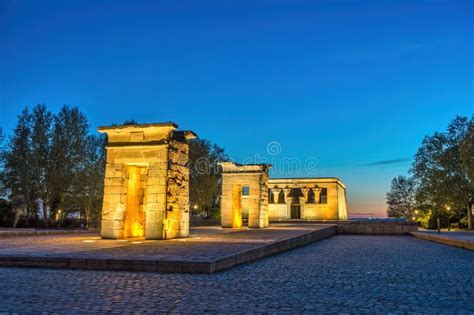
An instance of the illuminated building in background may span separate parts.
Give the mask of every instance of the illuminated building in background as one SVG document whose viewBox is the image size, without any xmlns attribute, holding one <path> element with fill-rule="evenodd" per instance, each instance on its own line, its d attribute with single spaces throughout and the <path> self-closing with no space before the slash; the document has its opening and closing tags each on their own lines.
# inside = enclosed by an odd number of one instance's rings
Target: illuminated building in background
<svg viewBox="0 0 474 315">
<path fill-rule="evenodd" d="M 269 220 L 285 220 L 289 219 L 312 220 L 348 220 L 347 210 L 346 187 L 338 178 L 286 178 L 272 179 L 268 177 L 269 164 L 250 164 L 242 165 L 231 162 L 224 162 L 219 164 L 222 168 L 221 222 L 223 227 L 241 228 L 244 221 L 248 221 L 248 227 L 259 228 L 268 227 Z"/>
</svg>

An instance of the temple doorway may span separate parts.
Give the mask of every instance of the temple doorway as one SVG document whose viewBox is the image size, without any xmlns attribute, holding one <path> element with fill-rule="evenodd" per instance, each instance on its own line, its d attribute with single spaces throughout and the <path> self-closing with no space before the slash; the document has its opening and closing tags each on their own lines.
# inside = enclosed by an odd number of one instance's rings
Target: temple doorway
<svg viewBox="0 0 474 315">
<path fill-rule="evenodd" d="M 146 168 L 135 166 L 128 166 L 127 169 L 128 173 L 127 184 L 126 207 L 125 224 L 125 237 L 145 237 L 145 211 L 143 203 L 145 187 L 146 187 Z"/>
<path fill-rule="evenodd" d="M 291 205 L 291 219 L 301 219 L 301 204 L 300 206 L 299 201 L 298 199 L 293 203 Z M 298 203 L 295 203 L 296 202 Z"/>
<path fill-rule="evenodd" d="M 290 193 L 292 197 L 292 201 L 290 207 L 290 218 L 293 219 L 301 219 L 301 211 L 300 196 L 302 196 L 302 194 L 301 189 L 297 188 L 293 189 L 292 189 L 291 193 Z"/>
</svg>

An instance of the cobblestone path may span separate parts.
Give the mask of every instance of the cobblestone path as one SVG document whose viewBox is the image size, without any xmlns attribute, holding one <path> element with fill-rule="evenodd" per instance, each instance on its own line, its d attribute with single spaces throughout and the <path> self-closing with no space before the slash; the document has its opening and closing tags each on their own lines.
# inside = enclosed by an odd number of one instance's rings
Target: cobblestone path
<svg viewBox="0 0 474 315">
<path fill-rule="evenodd" d="M 137 312 L 228 313 L 336 313 L 345 312 L 368 313 L 474 313 L 474 252 L 402 236 L 350 236 L 340 235 L 308 246 L 210 275 L 174 274 L 160 274 L 133 272 L 88 271 L 16 268 L 0 268 L 0 312 L 119 312 L 133 311 Z"/>
</svg>

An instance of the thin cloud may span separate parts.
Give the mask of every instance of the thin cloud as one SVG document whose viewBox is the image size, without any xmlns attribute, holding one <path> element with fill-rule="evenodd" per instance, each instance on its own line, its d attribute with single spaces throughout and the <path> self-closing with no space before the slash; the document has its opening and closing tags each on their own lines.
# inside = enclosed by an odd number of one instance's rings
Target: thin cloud
<svg viewBox="0 0 474 315">
<path fill-rule="evenodd" d="M 376 166 L 386 166 L 395 165 L 404 164 L 411 161 L 411 159 L 409 158 L 399 158 L 397 159 L 385 160 L 381 160 L 373 162 L 362 164 L 357 165 L 360 166 L 371 167 Z"/>
<path fill-rule="evenodd" d="M 393 45 L 382 47 L 377 46 L 373 47 L 368 46 L 363 48 L 350 51 L 345 51 L 338 55 L 331 55 L 330 59 L 339 60 L 370 60 L 384 58 L 397 58 L 401 56 L 404 56 L 417 53 L 421 51 L 429 51 L 434 49 L 442 45 L 450 44 L 450 41 L 444 40 L 435 40 L 433 41 L 418 42 L 406 43 L 398 43 L 397 45 Z"/>
<path fill-rule="evenodd" d="M 398 54 L 402 54 L 411 52 L 424 49 L 431 49 L 436 47 L 440 45 L 441 43 L 439 40 L 438 41 L 434 41 L 424 42 L 412 44 L 403 45 L 399 48 L 397 52 Z"/>
</svg>

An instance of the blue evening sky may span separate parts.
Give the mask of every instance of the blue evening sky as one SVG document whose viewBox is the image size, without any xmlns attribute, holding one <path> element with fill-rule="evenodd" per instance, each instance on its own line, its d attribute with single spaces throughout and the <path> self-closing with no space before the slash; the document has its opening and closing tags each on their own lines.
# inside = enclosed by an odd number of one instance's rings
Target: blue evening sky
<svg viewBox="0 0 474 315">
<path fill-rule="evenodd" d="M 238 162 L 254 160 L 271 162 L 276 165 L 271 176 L 332 176 L 341 178 L 347 184 L 350 215 L 385 215 L 385 194 L 393 177 L 407 172 L 412 158 L 424 135 L 443 129 L 456 114 L 471 115 L 474 110 L 474 1 L 224 1 L 86 1 L 26 1 L 0 0 L 0 125 L 8 135 L 14 126 L 17 115 L 23 107 L 43 103 L 55 111 L 63 104 L 76 105 L 88 116 L 93 133 L 96 127 L 133 118 L 140 122 L 176 121 L 182 129 L 188 129 L 224 147 L 231 158 Z M 275 149 L 272 142 L 276 142 L 277 155 L 269 155 L 267 148 Z"/>
</svg>

